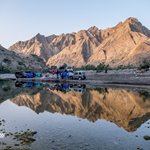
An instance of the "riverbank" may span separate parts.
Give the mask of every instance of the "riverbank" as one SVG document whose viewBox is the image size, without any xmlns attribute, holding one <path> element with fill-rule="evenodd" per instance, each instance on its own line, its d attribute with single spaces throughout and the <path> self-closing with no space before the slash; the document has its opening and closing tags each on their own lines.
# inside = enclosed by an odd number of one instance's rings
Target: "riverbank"
<svg viewBox="0 0 150 150">
<path fill-rule="evenodd" d="M 94 71 L 85 71 L 85 72 L 87 79 L 85 80 L 67 80 L 57 79 L 56 75 L 51 75 L 51 74 L 47 77 L 45 77 L 45 73 L 43 77 L 39 78 L 24 78 L 16 79 L 15 75 L 13 74 L 0 74 L 0 80 L 13 80 L 26 81 L 30 81 L 47 82 L 66 82 L 88 84 L 95 86 L 101 85 L 104 84 L 108 84 L 112 85 L 113 84 L 117 85 L 121 84 L 126 85 L 137 85 L 142 86 L 142 85 L 146 86 L 150 86 L 150 71 L 142 73 L 131 71 L 111 71 L 107 73 L 98 73 Z"/>
</svg>

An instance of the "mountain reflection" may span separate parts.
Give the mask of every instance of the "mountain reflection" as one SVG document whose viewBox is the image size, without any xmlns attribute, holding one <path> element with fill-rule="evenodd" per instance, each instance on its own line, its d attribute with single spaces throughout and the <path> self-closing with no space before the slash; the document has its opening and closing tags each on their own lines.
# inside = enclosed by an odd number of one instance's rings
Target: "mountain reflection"
<svg viewBox="0 0 150 150">
<path fill-rule="evenodd" d="M 29 85 L 30 93 L 26 91 L 27 92 L 22 92 L 11 98 L 11 101 L 19 106 L 25 106 L 30 108 L 37 113 L 41 113 L 47 111 L 53 113 L 57 112 L 63 114 L 67 114 L 87 119 L 90 121 L 94 122 L 98 119 L 104 119 L 108 121 L 112 122 L 128 131 L 135 131 L 142 124 L 150 118 L 150 91 L 134 91 L 123 89 L 102 88 L 94 89 L 89 89 L 84 86 L 86 85 L 70 84 L 54 84 L 52 85 L 46 85 L 39 90 L 31 89 Z M 28 83 L 23 83 L 19 87 L 17 83 L 17 88 L 23 89 L 24 85 Z M 35 87 L 41 85 L 39 84 L 34 84 Z M 30 92 L 33 90 L 35 92 Z"/>
</svg>

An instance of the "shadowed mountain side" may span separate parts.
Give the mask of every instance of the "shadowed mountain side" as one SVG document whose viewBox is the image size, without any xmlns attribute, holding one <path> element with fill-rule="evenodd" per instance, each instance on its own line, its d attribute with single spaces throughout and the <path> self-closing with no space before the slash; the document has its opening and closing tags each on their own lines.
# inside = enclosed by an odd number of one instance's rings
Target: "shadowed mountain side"
<svg viewBox="0 0 150 150">
<path fill-rule="evenodd" d="M 34 69 L 38 71 L 44 70 L 43 69 L 46 65 L 44 61 L 36 55 L 34 55 L 26 56 L 26 57 L 22 55 L 18 55 L 18 54 L 12 51 L 10 51 L 1 46 L 0 47 L 0 72 L 14 72 L 20 70 L 34 70 Z"/>
<path fill-rule="evenodd" d="M 54 113 L 56 112 L 64 114 L 68 114 L 80 117 L 81 118 L 87 119 L 90 121 L 94 122 L 98 119 L 104 119 L 108 121 L 112 122 L 128 131 L 134 131 L 144 122 L 150 118 L 150 100 L 149 98 L 143 99 L 143 97 L 137 92 L 130 91 L 124 90 L 115 90 L 111 89 L 97 90 L 87 90 L 86 92 L 82 93 L 72 91 L 65 93 L 64 93 L 60 91 L 52 91 L 48 89 L 45 89 L 34 95 L 25 94 L 21 94 L 10 100 L 14 103 L 20 106 L 26 106 L 30 108 L 34 111 L 38 113 L 45 112 L 43 111 L 48 111 Z"/>
</svg>

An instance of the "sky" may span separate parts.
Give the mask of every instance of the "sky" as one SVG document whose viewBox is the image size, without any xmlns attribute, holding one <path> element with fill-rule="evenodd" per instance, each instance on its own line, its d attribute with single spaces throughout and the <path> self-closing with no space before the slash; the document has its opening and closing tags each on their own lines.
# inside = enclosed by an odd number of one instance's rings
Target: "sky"
<svg viewBox="0 0 150 150">
<path fill-rule="evenodd" d="M 76 32 L 83 29 L 87 29 L 92 26 L 96 26 L 103 29 L 109 27 L 111 27 L 117 24 L 121 21 L 123 21 L 129 17 L 134 17 L 138 19 L 145 26 L 150 29 L 150 0 L 0 0 L 0 44 L 7 48 L 13 44 L 18 41 L 24 41 L 30 39 L 38 33 L 43 35 L 48 36 L 52 34 L 56 34 L 58 35 L 64 33 Z"/>
</svg>

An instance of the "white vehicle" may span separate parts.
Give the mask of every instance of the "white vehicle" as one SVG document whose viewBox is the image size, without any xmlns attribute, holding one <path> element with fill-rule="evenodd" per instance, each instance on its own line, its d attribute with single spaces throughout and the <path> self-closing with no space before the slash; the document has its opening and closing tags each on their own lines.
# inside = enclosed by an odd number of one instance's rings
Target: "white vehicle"
<svg viewBox="0 0 150 150">
<path fill-rule="evenodd" d="M 69 76 L 69 79 L 73 79 L 74 73 L 72 72 L 68 72 Z"/>
<path fill-rule="evenodd" d="M 74 71 L 73 67 L 67 66 L 66 69 L 68 72 L 73 72 Z"/>
<path fill-rule="evenodd" d="M 73 79 L 84 80 L 86 79 L 85 73 L 81 71 L 76 71 L 75 73 L 74 71 Z"/>
</svg>

